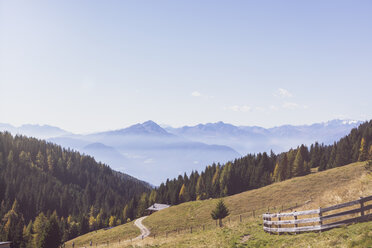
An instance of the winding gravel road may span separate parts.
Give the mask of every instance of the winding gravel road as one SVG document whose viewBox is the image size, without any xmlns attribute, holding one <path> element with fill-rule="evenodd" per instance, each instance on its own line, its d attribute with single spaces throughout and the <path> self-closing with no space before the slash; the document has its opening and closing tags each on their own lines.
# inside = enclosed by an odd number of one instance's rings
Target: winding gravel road
<svg viewBox="0 0 372 248">
<path fill-rule="evenodd" d="M 134 240 L 139 240 L 143 239 L 148 236 L 150 235 L 150 230 L 142 224 L 142 220 L 143 220 L 147 217 L 149 216 L 146 216 L 139 218 L 134 222 L 134 226 L 135 225 L 140 229 L 141 233 L 142 234 L 133 239 Z"/>
</svg>

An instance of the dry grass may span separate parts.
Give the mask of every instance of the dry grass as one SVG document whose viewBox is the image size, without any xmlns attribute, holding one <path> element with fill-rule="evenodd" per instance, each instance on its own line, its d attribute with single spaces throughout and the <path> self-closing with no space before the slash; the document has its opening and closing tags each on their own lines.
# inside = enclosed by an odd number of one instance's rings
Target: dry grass
<svg viewBox="0 0 372 248">
<path fill-rule="evenodd" d="M 231 218 L 237 220 L 242 213 L 245 220 L 247 216 L 251 216 L 253 210 L 260 213 L 265 212 L 269 206 L 270 212 L 277 212 L 289 206 L 299 206 L 296 210 L 324 207 L 359 198 L 361 196 L 372 195 L 372 183 L 371 176 L 364 167 L 365 163 L 354 163 L 349 165 L 301 177 L 294 178 L 286 181 L 277 183 L 258 189 L 245 192 L 225 198 L 225 201 L 231 212 Z M 214 222 L 211 220 L 210 213 L 215 206 L 217 199 L 209 200 L 190 202 L 171 207 L 150 216 L 144 220 L 144 224 L 150 228 L 153 233 L 162 234 L 177 229 L 182 229 L 204 225 L 213 226 Z"/>
<path fill-rule="evenodd" d="M 91 239 L 94 247 L 103 246 L 107 247 L 107 241 L 109 241 L 109 244 L 119 243 L 119 238 L 122 245 L 124 240 L 132 239 L 140 234 L 140 230 L 134 225 L 134 221 L 129 223 L 125 224 L 107 230 L 101 229 L 96 232 L 94 231 L 78 237 L 70 241 L 66 242 L 66 247 L 72 247 L 72 242 L 74 242 L 76 247 L 88 247 Z"/>
<path fill-rule="evenodd" d="M 292 179 L 224 198 L 226 203 L 231 212 L 230 216 L 223 221 L 227 225 L 221 229 L 216 227 L 210 216 L 210 212 L 215 206 L 217 199 L 190 202 L 171 207 L 156 213 L 147 218 L 143 222 L 156 236 L 132 243 L 110 245 L 110 247 L 142 246 L 149 247 L 274 247 L 294 247 L 348 247 L 339 244 L 339 236 L 346 231 L 347 243 L 354 242 L 356 247 L 359 243 L 372 238 L 372 232 L 367 232 L 360 238 L 362 228 L 372 228 L 371 222 L 351 226 L 341 232 L 340 228 L 326 232 L 322 237 L 315 233 L 296 235 L 269 235 L 262 230 L 262 220 L 257 214 L 265 212 L 269 206 L 271 212 L 278 212 L 283 207 L 299 205 L 296 210 L 324 207 L 356 199 L 362 196 L 372 195 L 372 176 L 370 170 L 366 169 L 365 163 L 354 163 L 349 165 Z M 116 232 L 117 236 L 113 240 L 124 237 L 129 224 L 121 226 L 123 234 Z M 110 233 L 115 230 L 109 230 L 101 234 L 99 240 L 115 236 Z M 251 216 L 254 209 L 256 214 L 255 220 Z M 239 222 L 239 215 L 243 216 L 243 223 Z M 250 237 L 242 242 L 243 236 Z M 183 229 L 179 234 L 174 230 Z M 194 233 L 189 233 L 192 225 Z M 231 224 L 227 219 L 231 218 Z M 205 230 L 201 229 L 204 224 Z M 131 236 L 135 237 L 138 233 Z M 135 228 L 132 224 L 131 228 Z"/>
</svg>

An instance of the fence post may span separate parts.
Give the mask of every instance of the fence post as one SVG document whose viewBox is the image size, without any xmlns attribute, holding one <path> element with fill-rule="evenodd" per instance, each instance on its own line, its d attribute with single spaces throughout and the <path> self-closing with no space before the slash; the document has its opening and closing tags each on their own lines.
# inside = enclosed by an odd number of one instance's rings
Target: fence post
<svg viewBox="0 0 372 248">
<path fill-rule="evenodd" d="M 362 198 L 361 196 L 359 201 L 361 206 L 361 216 L 364 216 L 364 201 L 363 196 Z"/>
<path fill-rule="evenodd" d="M 280 235 L 281 224 L 279 224 L 278 227 L 278 235 Z M 279 215 L 278 217 L 278 221 L 281 221 L 281 217 Z M 280 212 L 279 213 L 280 215 Z"/>
<path fill-rule="evenodd" d="M 295 234 L 297 234 L 297 229 L 298 225 L 299 224 L 295 223 L 295 231 L 296 229 Z M 295 222 L 297 219 L 297 215 L 294 215 Z M 295 211 L 294 211 L 295 213 L 297 212 Z M 296 205 L 297 207 L 297 202 Z"/>
<path fill-rule="evenodd" d="M 320 234 L 322 231 L 322 224 L 323 226 L 322 217 L 322 211 L 320 206 L 319 208 L 319 220 L 320 230 Z"/>
<path fill-rule="evenodd" d="M 203 223 L 203 232 L 205 229 L 205 225 Z"/>
<path fill-rule="evenodd" d="M 273 224 L 269 224 L 270 232 L 270 236 L 272 233 L 272 229 L 271 231 L 272 225 Z M 271 221 L 272 220 L 271 216 L 267 218 L 269 219 L 267 220 Z M 269 214 L 269 213 L 268 212 L 268 214 Z"/>
<path fill-rule="evenodd" d="M 240 215 L 240 222 L 242 222 L 242 215 Z"/>
<path fill-rule="evenodd" d="M 192 233 L 192 227 L 190 227 L 190 233 Z"/>
</svg>

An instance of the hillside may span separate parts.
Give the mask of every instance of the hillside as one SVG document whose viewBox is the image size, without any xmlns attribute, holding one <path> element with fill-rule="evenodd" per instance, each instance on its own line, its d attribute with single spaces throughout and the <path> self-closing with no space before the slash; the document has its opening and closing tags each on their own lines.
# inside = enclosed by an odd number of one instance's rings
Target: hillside
<svg viewBox="0 0 372 248">
<path fill-rule="evenodd" d="M 235 246 L 259 247 L 264 246 L 271 247 L 277 238 L 262 231 L 262 220 L 257 215 L 267 211 L 267 207 L 270 207 L 270 211 L 277 211 L 282 208 L 292 207 L 297 210 L 323 207 L 355 199 L 361 196 L 372 195 L 372 171 L 370 166 L 366 166 L 366 162 L 360 162 L 301 177 L 291 179 L 254 190 L 245 192 L 224 198 L 231 212 L 230 216 L 224 220 L 226 227 L 221 229 L 215 227 L 215 222 L 211 219 L 210 214 L 218 199 L 187 202 L 150 215 L 143 223 L 151 229 L 151 235 L 155 234 L 157 238 L 148 238 L 136 244 L 147 244 L 164 247 L 231 247 Z M 338 242 L 340 231 L 336 229 L 321 235 L 312 233 L 301 235 L 281 236 L 277 248 L 286 244 L 293 248 L 299 244 L 311 244 L 317 248 L 315 241 L 325 247 L 331 247 L 332 242 Z M 363 228 L 372 228 L 372 223 L 363 223 L 343 228 L 342 234 L 351 242 L 360 239 L 360 235 L 366 235 L 371 239 L 372 233 L 364 234 Z M 101 240 L 110 235 L 111 229 L 97 236 L 91 236 L 92 240 L 96 238 Z M 249 235 L 248 241 L 241 243 L 240 236 Z M 129 223 L 122 226 L 123 230 L 132 228 L 133 224 Z M 84 245 L 80 242 L 85 236 L 74 239 L 74 243 Z M 121 234 L 115 237 L 111 237 L 112 243 L 119 239 Z M 242 215 L 243 222 L 239 223 L 239 215 Z M 177 235 L 176 229 L 181 229 L 181 234 Z M 193 227 L 193 234 L 189 233 L 190 227 Z M 252 217 L 252 210 L 255 210 L 255 218 Z M 201 231 L 204 224 L 205 231 Z M 303 241 L 300 237 L 306 237 Z M 167 239 L 166 232 L 169 232 Z"/>
<path fill-rule="evenodd" d="M 97 163 L 93 158 L 71 150 L 64 149 L 57 145 L 33 138 L 28 138 L 24 136 L 13 136 L 8 133 L 0 133 L 0 200 L 1 204 L 0 215 L 0 241 L 7 240 L 15 241 L 15 247 L 21 246 L 23 242 L 28 242 L 18 236 L 22 234 L 24 228 L 28 223 L 31 228 L 37 216 L 41 222 L 46 222 L 47 218 L 55 219 L 61 227 L 60 231 L 61 239 L 68 239 L 98 228 L 108 226 L 111 217 L 115 219 L 115 224 L 122 222 L 122 210 L 129 201 L 136 205 L 136 200 L 142 193 L 150 190 L 150 185 L 123 173 L 116 172 L 106 165 L 101 163 Z M 88 222 L 88 216 L 95 220 Z"/>
</svg>

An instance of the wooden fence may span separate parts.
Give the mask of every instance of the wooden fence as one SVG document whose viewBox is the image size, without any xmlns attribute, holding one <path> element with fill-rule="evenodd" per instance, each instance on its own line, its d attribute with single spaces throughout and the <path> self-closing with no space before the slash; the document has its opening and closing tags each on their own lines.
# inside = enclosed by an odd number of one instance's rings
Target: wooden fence
<svg viewBox="0 0 372 248">
<path fill-rule="evenodd" d="M 280 235 L 282 233 L 297 233 L 309 231 L 321 231 L 326 230 L 347 224 L 369 220 L 372 216 L 369 212 L 372 208 L 372 204 L 369 205 L 365 204 L 369 201 L 372 201 L 372 196 L 368 196 L 357 200 L 344 203 L 328 207 L 311 210 L 286 213 L 277 213 L 271 214 L 269 213 L 263 214 L 263 225 L 264 231 L 271 233 L 276 233 Z M 351 208 L 355 205 L 359 206 L 356 208 Z"/>
</svg>

